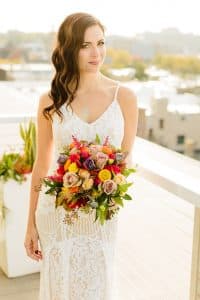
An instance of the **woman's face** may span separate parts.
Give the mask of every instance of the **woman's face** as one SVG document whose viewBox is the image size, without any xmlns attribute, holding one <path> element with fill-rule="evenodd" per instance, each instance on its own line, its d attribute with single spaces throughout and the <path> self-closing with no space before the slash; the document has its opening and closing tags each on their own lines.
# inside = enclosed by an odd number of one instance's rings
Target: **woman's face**
<svg viewBox="0 0 200 300">
<path fill-rule="evenodd" d="M 84 37 L 84 41 L 79 51 L 78 60 L 80 73 L 85 72 L 97 72 L 103 63 L 106 55 L 105 39 L 104 34 L 102 30 L 97 24 L 86 29 Z"/>
</svg>

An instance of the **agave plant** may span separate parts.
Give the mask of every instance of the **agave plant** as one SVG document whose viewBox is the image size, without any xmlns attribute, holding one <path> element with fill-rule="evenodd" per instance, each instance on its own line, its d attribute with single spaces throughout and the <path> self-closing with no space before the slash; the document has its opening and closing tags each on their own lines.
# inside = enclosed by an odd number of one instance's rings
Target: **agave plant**
<svg viewBox="0 0 200 300">
<path fill-rule="evenodd" d="M 22 126 L 22 124 L 20 124 L 20 135 L 22 138 L 24 142 L 24 159 L 27 165 L 31 167 L 32 167 L 35 160 L 36 152 L 36 129 L 35 124 L 31 119 L 28 124 L 28 128 L 26 125 Z"/>
</svg>

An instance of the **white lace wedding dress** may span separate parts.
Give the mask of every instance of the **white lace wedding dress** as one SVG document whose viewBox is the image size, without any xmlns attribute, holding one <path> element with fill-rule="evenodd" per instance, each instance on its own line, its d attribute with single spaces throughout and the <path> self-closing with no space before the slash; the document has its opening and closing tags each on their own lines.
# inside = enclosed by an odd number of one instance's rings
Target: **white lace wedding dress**
<svg viewBox="0 0 200 300">
<path fill-rule="evenodd" d="M 74 224 L 70 225 L 63 222 L 65 211 L 62 207 L 55 208 L 54 196 L 45 194 L 45 188 L 43 188 L 39 195 L 37 207 L 35 214 L 36 220 L 36 224 L 39 236 L 40 246 L 43 256 L 41 262 L 40 285 L 39 300 L 117 300 L 115 265 L 115 253 L 118 219 L 117 213 L 112 219 L 107 221 L 103 226 L 98 222 L 93 223 L 95 217 L 95 213 L 89 214 L 80 213 L 79 218 Z M 110 136 L 110 142 L 120 148 L 124 132 L 124 121 L 121 109 L 117 99 L 119 84 L 118 82 L 113 101 L 102 115 L 92 123 L 88 123 L 82 120 L 65 105 L 61 107 L 64 117 L 62 124 L 58 116 L 54 113 L 53 127 L 53 131 L 55 143 L 54 154 L 54 159 L 48 174 L 52 174 L 52 172 L 57 166 L 56 162 L 60 147 L 70 142 L 72 134 L 81 139 L 90 140 L 94 139 L 97 133 L 103 142 L 107 136 Z"/>
</svg>

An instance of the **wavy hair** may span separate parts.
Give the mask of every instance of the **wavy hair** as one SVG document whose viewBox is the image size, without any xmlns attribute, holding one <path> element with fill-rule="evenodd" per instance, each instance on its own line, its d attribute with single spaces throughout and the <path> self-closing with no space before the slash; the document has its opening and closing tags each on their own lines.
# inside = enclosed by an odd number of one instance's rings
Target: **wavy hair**
<svg viewBox="0 0 200 300">
<path fill-rule="evenodd" d="M 44 108 L 43 113 L 46 119 L 52 119 L 52 115 L 55 111 L 62 120 L 63 118 L 63 114 L 60 110 L 60 108 L 65 102 L 68 106 L 73 100 L 79 85 L 80 79 L 80 75 L 78 63 L 78 54 L 82 44 L 84 41 L 84 34 L 87 28 L 94 25 L 99 25 L 104 34 L 105 28 L 97 18 L 87 13 L 79 12 L 80 13 L 75 13 L 68 16 L 66 18 L 61 24 L 58 31 L 57 35 L 56 46 L 52 53 L 51 59 L 53 64 L 55 68 L 55 74 L 51 82 L 51 88 L 48 94 L 49 97 L 53 100 L 53 104 Z"/>
</svg>

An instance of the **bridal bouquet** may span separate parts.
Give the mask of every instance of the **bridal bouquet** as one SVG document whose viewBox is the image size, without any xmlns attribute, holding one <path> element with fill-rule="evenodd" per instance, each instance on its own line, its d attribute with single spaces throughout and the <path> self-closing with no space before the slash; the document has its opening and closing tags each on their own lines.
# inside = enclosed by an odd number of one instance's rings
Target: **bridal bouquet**
<svg viewBox="0 0 200 300">
<path fill-rule="evenodd" d="M 45 193 L 55 195 L 55 207 L 62 206 L 66 211 L 65 223 L 72 224 L 74 220 L 78 218 L 78 211 L 82 211 L 88 213 L 94 210 L 96 211 L 95 222 L 98 218 L 102 226 L 105 221 L 110 219 L 117 213 L 120 208 L 124 206 L 123 200 L 130 200 L 133 198 L 127 192 L 128 188 L 134 183 L 126 181 L 129 174 L 136 171 L 136 169 L 126 167 L 125 159 L 128 153 L 122 151 L 109 143 L 107 135 L 105 142 L 101 144 L 98 134 L 94 141 L 79 140 L 72 134 L 72 142 L 68 145 L 64 146 L 57 161 L 58 166 L 53 175 L 42 178 L 44 185 L 48 187 Z"/>
</svg>

